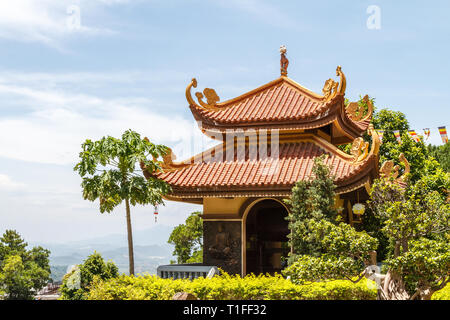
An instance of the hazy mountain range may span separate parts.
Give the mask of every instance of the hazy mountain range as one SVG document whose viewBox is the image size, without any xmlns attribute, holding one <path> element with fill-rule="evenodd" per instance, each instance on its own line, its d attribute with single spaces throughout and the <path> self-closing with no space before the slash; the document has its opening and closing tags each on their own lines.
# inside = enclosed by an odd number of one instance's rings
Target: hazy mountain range
<svg viewBox="0 0 450 320">
<path fill-rule="evenodd" d="M 128 273 L 128 259 L 127 234 L 113 234 L 105 236 L 77 241 L 61 243 L 30 243 L 30 247 L 39 245 L 51 251 L 50 260 L 50 264 L 52 268 L 52 280 L 59 281 L 70 266 L 82 263 L 87 257 L 95 251 L 99 252 L 105 260 L 112 260 L 119 268 L 120 272 L 124 273 Z M 135 269 L 135 273 L 149 273 L 154 274 L 158 265 L 169 264 L 171 260 L 176 260 L 172 257 L 173 245 L 166 244 L 173 227 L 161 225 L 157 225 L 149 229 L 134 231 L 133 236 L 134 247 Z"/>
</svg>

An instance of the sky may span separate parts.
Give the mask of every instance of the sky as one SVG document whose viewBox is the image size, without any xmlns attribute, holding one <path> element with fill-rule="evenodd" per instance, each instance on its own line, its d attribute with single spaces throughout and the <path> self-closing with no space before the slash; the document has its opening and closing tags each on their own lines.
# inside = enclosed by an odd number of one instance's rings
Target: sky
<svg viewBox="0 0 450 320">
<path fill-rule="evenodd" d="M 200 88 L 213 87 L 223 102 L 277 78 L 279 74 L 279 47 L 286 44 L 289 61 L 289 77 L 319 94 L 326 79 L 335 77 L 336 66 L 341 65 L 347 79 L 346 97 L 353 101 L 366 94 L 375 98 L 376 108 L 388 108 L 405 113 L 412 129 L 421 134 L 423 128 L 431 128 L 430 144 L 443 144 L 436 127 L 449 124 L 450 25 L 448 21 L 449 1 L 355 1 L 183 0 L 0 0 L 0 232 L 14 228 L 29 242 L 62 242 L 126 232 L 124 207 L 120 207 L 110 214 L 99 214 L 98 205 L 81 198 L 80 177 L 73 171 L 82 141 L 109 135 L 119 137 L 126 129 L 133 129 L 154 142 L 170 146 L 180 160 L 215 144 L 199 133 L 183 93 L 191 78 L 196 77 Z M 173 226 L 183 223 L 191 211 L 202 210 L 200 206 L 170 202 L 160 209 L 158 224 Z M 154 228 L 153 207 L 132 208 L 133 229 Z"/>
</svg>

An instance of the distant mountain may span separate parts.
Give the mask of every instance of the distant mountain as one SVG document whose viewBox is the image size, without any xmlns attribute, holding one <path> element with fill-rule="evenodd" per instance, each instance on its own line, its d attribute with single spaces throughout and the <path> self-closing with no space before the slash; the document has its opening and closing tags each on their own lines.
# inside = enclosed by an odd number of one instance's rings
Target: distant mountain
<svg viewBox="0 0 450 320">
<path fill-rule="evenodd" d="M 82 263 L 87 257 L 95 251 L 99 252 L 105 260 L 112 260 L 119 268 L 120 272 L 124 273 L 128 273 L 128 255 L 127 238 L 126 234 L 113 234 L 84 240 L 61 243 L 31 243 L 30 245 L 34 246 L 39 245 L 51 251 L 50 260 L 50 264 L 52 268 L 52 279 L 55 281 L 60 281 L 65 272 L 62 271 L 73 265 Z M 154 274 L 158 265 L 167 264 L 174 259 L 172 256 L 173 246 L 166 243 L 173 228 L 174 227 L 159 225 L 148 229 L 135 231 L 133 235 L 134 248 L 135 268 L 136 273 L 146 273 Z"/>
</svg>

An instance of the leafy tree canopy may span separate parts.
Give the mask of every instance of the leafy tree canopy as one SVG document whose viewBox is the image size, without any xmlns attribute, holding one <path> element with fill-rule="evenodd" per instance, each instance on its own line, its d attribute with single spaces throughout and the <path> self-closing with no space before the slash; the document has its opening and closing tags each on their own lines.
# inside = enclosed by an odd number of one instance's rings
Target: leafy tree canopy
<svg viewBox="0 0 450 320">
<path fill-rule="evenodd" d="M 141 139 L 139 134 L 131 130 L 127 130 L 120 139 L 108 136 L 96 141 L 86 140 L 82 145 L 82 151 L 79 156 L 81 161 L 74 168 L 82 178 L 83 198 L 92 201 L 100 199 L 100 212 L 110 212 L 124 200 L 128 199 L 133 207 L 137 204 L 145 205 L 162 203 L 162 195 L 169 191 L 169 187 L 165 182 L 150 176 L 148 180 L 142 175 L 142 171 L 139 167 L 140 163 L 144 164 L 149 174 L 161 168 L 158 162 L 153 160 L 165 155 L 168 147 L 153 144 L 147 139 Z"/>
<path fill-rule="evenodd" d="M 383 282 L 383 286 L 381 292 L 384 297 L 390 299 L 412 299 L 416 298 L 429 299 L 434 292 L 444 287 L 450 279 L 450 249 L 448 234 L 450 227 L 450 205 L 439 191 L 424 188 L 429 180 L 429 175 L 424 175 L 419 181 L 408 190 L 404 190 L 394 183 L 380 178 L 372 187 L 370 204 L 372 209 L 382 222 L 382 231 L 389 239 L 393 246 L 391 254 L 385 262 L 388 270 Z M 447 186 L 450 182 L 449 174 L 439 176 Z"/>
<path fill-rule="evenodd" d="M 304 254 L 315 255 L 321 253 L 320 246 L 310 238 L 311 229 L 310 228 L 310 221 L 319 221 L 323 220 L 330 221 L 334 221 L 338 212 L 334 209 L 335 186 L 332 179 L 329 175 L 329 168 L 323 164 L 324 157 L 316 158 L 313 170 L 313 178 L 309 180 L 301 180 L 296 183 L 293 188 L 291 197 L 285 201 L 291 208 L 287 218 L 291 232 L 288 236 L 289 242 L 294 251 L 290 255 L 289 262 L 296 261 L 298 254 Z"/>
<path fill-rule="evenodd" d="M 446 143 L 445 145 L 437 146 L 432 145 L 428 145 L 428 149 L 429 155 L 433 157 L 439 162 L 442 167 L 442 169 L 446 171 L 446 172 L 450 172 L 450 143 Z"/>
<path fill-rule="evenodd" d="M 117 266 L 111 261 L 105 262 L 100 253 L 94 252 L 93 254 L 89 255 L 87 259 L 80 265 L 75 266 L 71 271 L 64 276 L 60 291 L 62 300 L 85 300 L 88 294 L 90 286 L 94 280 L 98 279 L 101 280 L 106 280 L 118 277 L 119 273 Z"/>
<path fill-rule="evenodd" d="M 0 239 L 0 286 L 7 299 L 16 300 L 25 300 L 32 299 L 35 293 L 47 284 L 50 279 L 50 272 L 49 259 L 50 251 L 39 246 L 31 249 L 27 251 L 27 244 L 15 230 L 7 230 Z"/>
<path fill-rule="evenodd" d="M 203 224 L 201 216 L 201 212 L 194 212 L 186 219 L 185 224 L 181 224 L 174 228 L 167 243 L 175 245 L 173 255 L 177 257 L 177 263 L 194 263 L 203 261 L 202 241 L 203 239 Z"/>
</svg>

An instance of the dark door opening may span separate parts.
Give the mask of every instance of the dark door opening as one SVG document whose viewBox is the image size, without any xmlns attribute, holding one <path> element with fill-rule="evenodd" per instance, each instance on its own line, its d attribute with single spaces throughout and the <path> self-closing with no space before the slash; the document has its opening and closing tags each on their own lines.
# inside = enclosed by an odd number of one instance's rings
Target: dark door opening
<svg viewBox="0 0 450 320">
<path fill-rule="evenodd" d="M 246 223 L 246 274 L 252 273 L 257 274 L 266 273 L 273 274 L 281 271 L 284 267 L 284 262 L 289 252 L 288 240 L 287 235 L 289 234 L 288 223 L 286 219 L 288 213 L 285 207 L 277 201 L 271 200 L 262 200 L 253 206 L 247 216 Z"/>
</svg>

